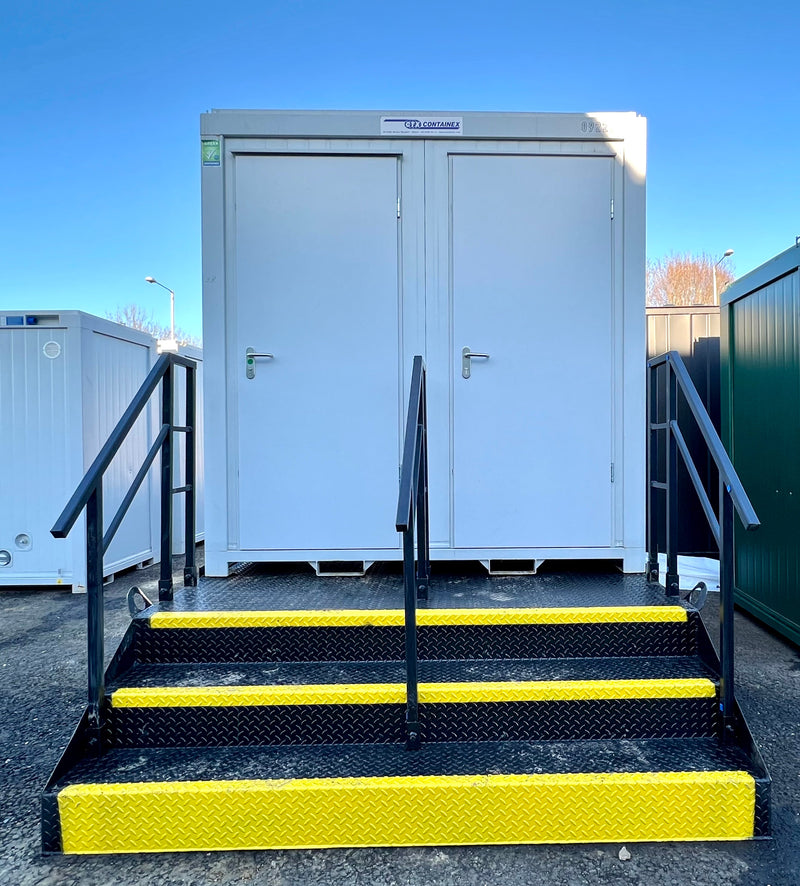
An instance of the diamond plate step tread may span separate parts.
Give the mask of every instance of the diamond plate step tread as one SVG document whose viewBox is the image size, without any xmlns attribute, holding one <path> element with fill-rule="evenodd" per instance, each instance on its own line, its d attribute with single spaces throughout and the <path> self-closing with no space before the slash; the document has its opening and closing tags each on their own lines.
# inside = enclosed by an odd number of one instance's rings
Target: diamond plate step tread
<svg viewBox="0 0 800 886">
<path fill-rule="evenodd" d="M 197 588 L 175 588 L 174 601 L 157 604 L 155 611 L 223 609 L 251 610 L 294 609 L 402 609 L 403 590 L 401 570 L 388 564 L 377 566 L 362 578 L 318 578 L 310 571 L 277 564 L 248 564 L 236 568 L 227 578 L 200 577 Z M 622 606 L 645 606 L 674 605 L 673 601 L 666 598 L 663 589 L 647 583 L 643 574 L 625 575 L 616 571 L 564 572 L 513 577 L 489 577 L 479 568 L 468 572 L 461 563 L 456 573 L 449 573 L 443 564 L 435 564 L 430 598 L 421 608 L 427 608 Z"/>
<path fill-rule="evenodd" d="M 189 745 L 229 746 L 242 745 L 320 745 L 349 742 L 403 744 L 405 740 L 405 703 L 391 704 L 340 704 L 284 706 L 190 707 L 109 707 L 103 739 L 107 747 L 181 747 Z M 718 706 L 715 698 L 692 698 L 421 704 L 419 710 L 420 734 L 423 742 L 526 740 L 692 738 L 718 734 Z"/>
<path fill-rule="evenodd" d="M 57 798 L 65 854 L 397 846 L 471 845 L 528 843 L 743 840 L 754 836 L 756 785 L 745 772 L 695 773 L 443 776 L 395 778 L 181 783 L 166 787 L 158 783 L 106 786 L 72 786 Z"/>
<path fill-rule="evenodd" d="M 444 743 L 423 746 L 420 751 L 408 752 L 402 746 L 343 743 L 311 747 L 298 745 L 282 746 L 112 749 L 98 758 L 84 758 L 55 785 L 57 790 L 69 784 L 191 780 L 212 779 L 373 777 L 386 776 L 553 773 L 586 772 L 660 772 L 743 770 L 758 776 L 749 764 L 746 754 L 737 746 L 722 746 L 713 738 L 679 739 L 601 740 Z"/>
<path fill-rule="evenodd" d="M 107 852 L 368 845 L 424 845 L 477 843 L 708 839 L 742 839 L 752 836 L 758 792 L 742 752 L 697 741 L 522 743 L 437 745 L 412 754 L 396 747 L 330 746 L 323 748 L 273 748 L 115 751 L 82 763 L 57 785 L 57 808 L 66 852 Z"/>
<path fill-rule="evenodd" d="M 594 657 L 683 656 L 695 654 L 698 623 L 697 614 L 690 612 L 687 622 L 655 622 L 564 624 L 507 624 L 420 626 L 418 630 L 418 654 L 421 659 L 438 660 Z M 141 663 L 194 662 L 315 661 L 403 661 L 405 656 L 403 626 L 319 627 L 260 627 L 151 629 L 146 619 L 135 619 L 134 656 Z"/>
<path fill-rule="evenodd" d="M 283 662 L 201 663 L 136 665 L 111 684 L 108 691 L 121 687 L 290 685 L 297 684 L 370 683 L 397 683 L 405 681 L 405 664 L 401 662 Z M 654 679 L 701 678 L 716 679 L 716 674 L 695 656 L 665 656 L 659 657 L 530 659 L 514 660 L 419 661 L 419 682 L 483 682 L 541 680 Z"/>
</svg>

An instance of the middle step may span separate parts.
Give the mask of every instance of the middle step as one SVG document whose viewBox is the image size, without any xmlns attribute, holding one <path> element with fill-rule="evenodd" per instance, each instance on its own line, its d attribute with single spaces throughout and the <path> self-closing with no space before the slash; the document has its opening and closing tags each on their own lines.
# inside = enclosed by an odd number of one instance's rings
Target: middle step
<svg viewBox="0 0 800 886">
<path fill-rule="evenodd" d="M 350 663 L 201 665 L 150 665 L 134 667 L 110 693 L 106 743 L 115 747 L 288 744 L 325 744 L 342 742 L 401 743 L 405 740 L 405 687 L 403 666 L 389 662 Z M 611 738 L 675 738 L 712 736 L 717 730 L 717 688 L 712 676 L 696 658 L 675 657 L 634 659 L 420 662 L 420 716 L 423 741 L 549 740 Z"/>
</svg>

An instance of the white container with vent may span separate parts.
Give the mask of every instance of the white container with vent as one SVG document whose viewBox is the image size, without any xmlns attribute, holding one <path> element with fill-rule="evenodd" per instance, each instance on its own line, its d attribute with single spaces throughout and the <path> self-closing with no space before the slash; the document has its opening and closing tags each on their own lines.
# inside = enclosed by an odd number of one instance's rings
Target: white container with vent
<svg viewBox="0 0 800 886">
<path fill-rule="evenodd" d="M 394 521 L 404 422 L 413 357 L 422 354 L 427 366 L 431 555 L 434 560 L 482 560 L 492 571 L 532 572 L 542 560 L 614 559 L 629 573 L 644 569 L 645 353 L 645 120 L 633 113 L 585 114 L 251 111 L 219 110 L 201 116 L 202 152 L 205 399 L 207 413 L 206 571 L 224 576 L 233 562 L 302 560 L 344 570 L 403 556 Z"/>
<path fill-rule="evenodd" d="M 86 591 L 85 525 L 82 517 L 65 540 L 54 539 L 49 531 L 156 360 L 156 342 L 150 335 L 77 311 L 4 311 L 0 313 L 0 586 L 71 586 L 74 591 Z M 104 573 L 108 577 L 118 571 L 159 558 L 157 469 L 153 469 L 137 495 L 105 556 Z M 143 413 L 106 474 L 104 485 L 104 518 L 107 527 L 142 462 L 155 435 L 154 424 L 158 419 L 155 405 Z"/>
</svg>

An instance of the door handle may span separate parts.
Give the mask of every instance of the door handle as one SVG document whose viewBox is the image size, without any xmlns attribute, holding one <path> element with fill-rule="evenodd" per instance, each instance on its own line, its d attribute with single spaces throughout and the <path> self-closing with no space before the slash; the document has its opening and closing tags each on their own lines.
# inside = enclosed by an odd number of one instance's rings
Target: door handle
<svg viewBox="0 0 800 886">
<path fill-rule="evenodd" d="M 245 351 L 246 359 L 246 375 L 247 379 L 253 379 L 255 376 L 255 362 L 256 358 L 267 358 L 274 359 L 274 355 L 269 353 L 256 353 L 253 348 L 249 347 Z"/>
<path fill-rule="evenodd" d="M 467 346 L 462 349 L 462 376 L 466 379 L 470 378 L 471 370 L 471 358 L 481 358 L 490 359 L 490 354 L 471 352 Z"/>
</svg>

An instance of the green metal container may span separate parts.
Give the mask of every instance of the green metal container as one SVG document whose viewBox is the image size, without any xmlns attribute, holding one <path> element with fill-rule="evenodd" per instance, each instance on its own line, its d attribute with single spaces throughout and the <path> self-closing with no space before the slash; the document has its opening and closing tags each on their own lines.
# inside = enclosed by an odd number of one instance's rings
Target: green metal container
<svg viewBox="0 0 800 886">
<path fill-rule="evenodd" d="M 722 294 L 721 323 L 722 438 L 762 524 L 758 530 L 749 534 L 736 524 L 736 603 L 796 643 L 800 645 L 800 242 L 737 281 Z"/>
</svg>

